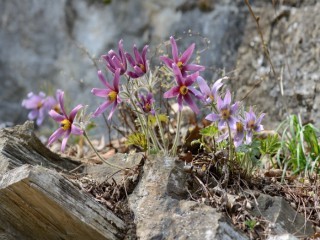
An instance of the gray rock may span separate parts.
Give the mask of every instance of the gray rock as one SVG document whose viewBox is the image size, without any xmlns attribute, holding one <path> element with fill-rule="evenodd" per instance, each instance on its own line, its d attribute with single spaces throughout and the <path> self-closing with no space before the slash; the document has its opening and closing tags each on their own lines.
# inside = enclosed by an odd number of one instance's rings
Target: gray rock
<svg viewBox="0 0 320 240">
<path fill-rule="evenodd" d="M 141 239 L 248 239 L 246 236 L 236 231 L 223 215 L 211 207 L 192 201 L 185 200 L 177 199 L 176 195 L 170 196 L 177 189 L 181 189 L 180 180 L 181 174 L 176 174 L 180 165 L 176 165 L 172 158 L 158 156 L 147 160 L 143 168 L 144 173 L 134 192 L 130 195 L 129 200 L 130 206 L 135 215 L 135 222 L 137 226 L 137 236 Z M 175 181 L 172 180 L 172 174 L 174 177 Z"/>
<path fill-rule="evenodd" d="M 312 1 L 303 1 L 308 3 L 298 8 L 294 7 L 284 6 L 277 10 L 275 15 L 274 8 L 271 3 L 263 3 L 253 9 L 256 15 L 259 16 L 259 22 L 264 36 L 264 40 L 269 52 L 270 57 L 276 72 L 276 76 L 273 75 L 270 65 L 262 50 L 262 43 L 258 33 L 256 24 L 252 17 L 248 18 L 243 40 L 238 52 L 238 76 L 236 80 L 232 82 L 237 98 L 241 99 L 248 94 L 256 84 L 263 79 L 261 83 L 257 85 L 255 89 L 243 102 L 248 105 L 256 105 L 262 112 L 266 112 L 267 115 L 264 122 L 268 122 L 268 127 L 276 127 L 287 115 L 300 113 L 303 121 L 312 121 L 317 122 L 320 117 L 317 107 L 320 103 L 318 98 L 320 75 L 318 70 L 320 66 L 318 59 L 318 50 L 320 31 L 320 27 L 315 23 L 320 21 L 319 10 L 320 12 L 320 3 L 315 3 Z"/>
<path fill-rule="evenodd" d="M 268 240 L 298 240 L 298 238 L 290 234 L 281 234 L 283 235 L 270 236 L 266 239 Z"/>
<path fill-rule="evenodd" d="M 52 152 L 45 146 L 41 142 L 34 133 L 34 125 L 32 121 L 28 121 L 23 125 L 18 125 L 14 127 L 1 129 L 0 132 L 0 174 L 5 172 L 9 170 L 20 166 L 26 164 L 35 165 L 39 165 L 60 171 L 69 171 L 74 169 L 80 165 L 80 161 L 72 160 L 68 158 L 63 158 L 56 154 Z"/>
<path fill-rule="evenodd" d="M 146 43 L 153 46 L 149 55 L 153 57 L 155 48 L 158 44 L 174 34 L 178 37 L 187 38 L 182 45 L 180 40 L 181 50 L 192 41 L 196 41 L 199 45 L 197 49 L 201 51 L 206 47 L 201 37 L 190 38 L 182 32 L 190 30 L 198 32 L 208 38 L 211 48 L 200 55 L 204 64 L 209 68 L 214 68 L 207 72 L 207 77 L 211 78 L 213 73 L 217 75 L 216 69 L 225 68 L 229 72 L 235 65 L 237 49 L 240 43 L 246 16 L 245 8 L 236 1 L 216 1 L 213 8 L 207 12 L 201 12 L 196 5 L 186 10 L 181 10 L 181 6 L 187 5 L 185 1 L 181 0 L 177 1 L 169 0 L 159 2 L 155 0 L 147 1 L 136 0 L 124 1 L 114 1 L 110 4 L 106 5 L 98 1 L 78 0 L 60 0 L 48 3 L 44 1 L 28 0 L 23 1 L 15 0 L 5 0 L 0 2 L 0 37 L 1 41 L 0 58 L 0 77 L 3 82 L 3 86 L 0 90 L 0 122 L 8 121 L 16 123 L 26 119 L 27 111 L 21 111 L 21 101 L 30 91 L 37 92 L 41 89 L 52 94 L 56 88 L 65 89 L 68 106 L 70 108 L 80 103 L 89 105 L 92 112 L 102 100 L 91 95 L 90 90 L 94 87 L 102 87 L 97 77 L 95 66 L 87 55 L 86 51 L 96 60 L 111 48 L 117 48 L 117 42 L 123 37 L 126 50 L 130 51 L 135 42 L 140 48 Z M 104 69 L 103 62 L 96 62 L 99 68 Z"/>
<path fill-rule="evenodd" d="M 118 183 L 122 181 L 123 179 L 123 172 L 119 171 L 117 170 L 120 170 L 109 166 L 108 164 L 104 164 L 100 165 L 86 165 L 84 168 L 83 173 L 87 174 L 88 175 L 98 183 L 102 183 L 111 177 Z M 142 153 L 130 154 L 123 154 L 119 153 L 111 157 L 106 160 L 107 162 L 120 167 L 124 169 L 128 168 L 133 168 L 139 165 L 143 161 L 144 157 Z"/>
<path fill-rule="evenodd" d="M 287 202 L 281 197 L 276 196 L 274 197 L 265 194 L 261 194 L 257 199 L 257 205 L 254 206 L 252 213 L 257 216 L 261 216 L 269 221 L 271 225 L 271 234 L 274 235 L 290 234 L 298 236 L 308 236 L 313 235 L 314 231 L 310 222 L 305 219 L 304 215 L 295 211 L 288 202 Z"/>
<path fill-rule="evenodd" d="M 126 230 L 126 226 L 122 220 L 117 217 L 114 213 L 104 207 L 97 202 L 88 194 L 81 191 L 76 187 L 67 179 L 53 170 L 49 170 L 39 166 L 34 167 L 25 165 L 14 169 L 0 176 L 0 235 L 11 236 L 15 237 L 14 239 L 112 239 L 123 239 Z"/>
</svg>

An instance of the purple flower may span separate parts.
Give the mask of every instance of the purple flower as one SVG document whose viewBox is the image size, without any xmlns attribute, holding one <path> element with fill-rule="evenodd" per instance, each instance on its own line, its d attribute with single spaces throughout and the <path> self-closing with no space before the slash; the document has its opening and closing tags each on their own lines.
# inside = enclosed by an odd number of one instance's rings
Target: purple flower
<svg viewBox="0 0 320 240">
<path fill-rule="evenodd" d="M 121 101 L 120 97 L 119 96 L 119 89 L 120 73 L 120 69 L 116 69 L 113 81 L 113 86 L 110 85 L 106 80 L 101 71 L 98 71 L 98 76 L 100 80 L 105 86 L 107 88 L 103 89 L 94 88 L 90 91 L 96 96 L 101 97 L 106 99 L 106 101 L 97 108 L 93 115 L 95 117 L 99 116 L 102 112 L 104 112 L 113 102 L 113 106 L 112 109 L 109 114 L 108 119 L 109 120 L 110 120 L 117 106 Z"/>
<path fill-rule="evenodd" d="M 225 124 L 228 123 L 231 129 L 235 129 L 236 127 L 237 118 L 234 117 L 238 109 L 238 102 L 234 103 L 236 104 L 231 105 L 231 94 L 229 90 L 227 90 L 224 100 L 223 101 L 219 95 L 217 97 L 217 102 L 218 114 L 214 113 L 209 114 L 206 118 L 208 120 L 213 122 L 218 121 L 218 129 L 222 129 Z"/>
<path fill-rule="evenodd" d="M 263 130 L 264 130 L 263 125 L 261 125 L 261 122 L 265 115 L 265 113 L 262 113 L 258 119 L 257 119 L 255 114 L 252 109 L 252 107 L 251 106 L 249 112 L 245 112 L 245 118 L 244 123 L 245 121 L 245 127 L 247 132 L 246 137 L 246 144 L 247 144 L 251 143 L 253 134 L 253 132 L 259 132 Z"/>
<path fill-rule="evenodd" d="M 235 126 L 234 133 L 234 144 L 236 148 L 242 144 L 243 142 L 244 137 L 245 135 L 245 131 L 246 133 L 243 123 L 241 121 L 237 121 Z"/>
<path fill-rule="evenodd" d="M 125 55 L 130 65 L 132 66 L 133 70 L 134 71 L 128 71 L 127 74 L 132 78 L 137 78 L 143 76 L 148 70 L 148 63 L 146 59 L 146 54 L 148 49 L 148 45 L 144 46 L 143 51 L 142 49 L 142 54 L 140 54 L 135 44 L 133 48 L 135 59 L 128 53 L 125 53 Z"/>
<path fill-rule="evenodd" d="M 50 145 L 63 135 L 62 145 L 61 146 L 61 151 L 64 152 L 65 147 L 70 134 L 79 135 L 83 134 L 83 130 L 82 130 L 74 124 L 74 119 L 78 112 L 82 107 L 82 105 L 78 105 L 70 112 L 69 117 L 66 113 L 64 106 L 64 92 L 60 91 L 58 96 L 60 107 L 62 114 L 59 113 L 54 110 L 50 110 L 49 115 L 56 121 L 60 123 L 60 127 L 49 137 L 48 142 L 48 147 Z"/>
<path fill-rule="evenodd" d="M 108 53 L 108 54 L 102 56 L 103 59 L 105 59 L 107 68 L 112 72 L 115 73 L 117 69 L 120 69 L 120 75 L 122 75 L 126 72 L 127 68 L 127 64 L 125 55 L 123 47 L 123 41 L 122 38 L 119 42 L 118 46 L 119 50 L 118 48 L 119 55 L 118 56 L 114 50 L 110 50 Z"/>
<path fill-rule="evenodd" d="M 187 73 L 185 72 L 192 71 L 201 71 L 205 69 L 205 67 L 200 65 L 192 64 L 187 64 L 190 59 L 195 47 L 194 43 L 190 45 L 186 51 L 185 51 L 179 58 L 177 45 L 175 40 L 171 35 L 170 40 L 172 48 L 172 55 L 173 59 L 167 58 L 169 57 L 161 56 L 160 58 L 166 65 L 167 67 L 172 68 L 173 68 L 173 64 L 176 64 L 179 68 L 180 69 L 183 76 L 187 75 Z"/>
<path fill-rule="evenodd" d="M 153 109 L 152 108 L 152 104 L 154 103 L 154 99 L 152 93 L 148 93 L 147 96 L 141 95 L 139 95 L 139 100 L 138 104 L 145 113 L 151 113 L 153 115 L 155 114 L 155 110 Z"/>
<path fill-rule="evenodd" d="M 172 98 L 177 96 L 177 98 L 179 106 L 179 111 L 183 110 L 182 109 L 182 101 L 184 100 L 196 114 L 200 112 L 198 108 L 195 104 L 192 99 L 192 95 L 200 99 L 201 97 L 201 93 L 191 86 L 196 80 L 196 79 L 199 75 L 199 71 L 185 77 L 183 77 L 179 68 L 174 62 L 172 65 L 175 76 L 176 81 L 178 85 L 171 88 L 171 89 L 164 93 L 164 98 Z"/>
<path fill-rule="evenodd" d="M 31 110 L 28 115 L 29 120 L 35 120 L 36 118 L 36 123 L 38 126 L 42 124 L 44 119 L 51 108 L 50 102 L 46 97 L 45 93 L 41 92 L 37 95 L 32 92 L 31 91 L 28 95 L 28 99 L 24 99 L 22 102 L 22 106 L 26 108 Z"/>
<path fill-rule="evenodd" d="M 49 108 L 49 110 L 53 109 L 54 110 L 58 113 L 62 113 L 60 108 L 59 99 L 59 95 L 61 94 L 62 90 L 58 89 L 56 91 L 56 98 L 52 97 L 53 96 L 48 96 L 46 101 L 47 101 Z"/>
<path fill-rule="evenodd" d="M 203 95 L 203 98 L 204 102 L 208 104 L 217 99 L 217 93 L 219 89 L 223 86 L 222 80 L 223 80 L 226 78 L 222 78 L 218 80 L 213 84 L 212 89 L 210 89 L 206 81 L 200 76 L 197 79 L 198 84 Z"/>
</svg>

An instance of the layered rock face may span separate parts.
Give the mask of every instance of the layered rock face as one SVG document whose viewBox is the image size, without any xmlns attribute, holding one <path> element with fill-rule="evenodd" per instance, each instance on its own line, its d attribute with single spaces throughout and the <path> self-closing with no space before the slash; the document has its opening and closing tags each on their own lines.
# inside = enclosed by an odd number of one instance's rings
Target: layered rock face
<svg viewBox="0 0 320 240">
<path fill-rule="evenodd" d="M 305 120 L 316 120 L 319 116 L 317 105 L 320 100 L 317 96 L 319 81 L 319 54 L 318 50 L 320 29 L 317 25 L 320 4 L 315 1 L 284 1 L 282 7 L 274 6 L 267 1 L 251 1 L 256 13 L 260 18 L 260 23 L 277 75 L 271 73 L 269 64 L 264 56 L 256 26 L 243 1 L 182 0 L 148 1 L 137 0 L 123 1 L 112 1 L 109 5 L 97 0 L 60 0 L 56 1 L 16 0 L 3 0 L 0 4 L 0 77 L 2 85 L 0 92 L 0 123 L 6 122 L 21 123 L 26 119 L 27 111 L 21 111 L 21 102 L 28 92 L 43 90 L 52 94 L 56 88 L 65 90 L 71 105 L 81 103 L 90 105 L 93 111 L 100 100 L 90 94 L 91 87 L 101 87 L 96 74 L 96 68 L 87 53 L 95 59 L 112 48 L 117 48 L 117 43 L 121 37 L 128 52 L 135 42 L 140 48 L 146 43 L 153 47 L 148 55 L 155 61 L 155 49 L 157 45 L 167 39 L 171 34 L 184 39 L 178 42 L 182 49 L 195 40 L 203 64 L 208 68 L 203 74 L 209 79 L 215 79 L 224 72 L 234 76 L 229 82 L 238 99 L 244 97 L 253 86 L 257 86 L 253 93 L 244 100 L 268 113 L 267 125 L 273 127 L 288 113 L 302 113 Z M 104 64 L 98 61 L 98 68 L 104 69 Z M 262 78 L 266 79 L 260 84 L 256 84 Z M 189 37 L 189 30 L 194 33 Z"/>
</svg>

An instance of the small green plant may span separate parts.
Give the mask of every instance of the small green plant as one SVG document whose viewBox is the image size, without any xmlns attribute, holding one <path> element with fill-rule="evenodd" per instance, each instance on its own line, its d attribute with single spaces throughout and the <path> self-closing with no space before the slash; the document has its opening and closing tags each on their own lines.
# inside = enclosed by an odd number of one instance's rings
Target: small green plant
<svg viewBox="0 0 320 240">
<path fill-rule="evenodd" d="M 241 145 L 236 149 L 237 157 L 238 162 L 239 162 L 243 172 L 246 176 L 250 176 L 252 174 L 253 170 L 257 165 L 260 159 L 260 154 L 261 156 L 260 149 L 260 145 L 261 145 L 260 141 L 254 140 L 249 144 L 245 144 Z"/>
<path fill-rule="evenodd" d="M 302 123 L 300 115 L 290 115 L 286 120 L 281 123 L 278 129 L 281 135 L 281 145 L 277 152 L 277 161 L 279 165 L 284 169 L 284 173 L 288 169 L 293 171 L 294 175 L 303 172 L 306 177 L 308 173 L 319 172 L 319 158 L 320 148 L 317 135 L 319 134 L 319 129 L 318 129 L 310 123 L 304 125 Z"/>
<path fill-rule="evenodd" d="M 126 145 L 129 146 L 133 145 L 140 148 L 141 150 L 146 151 L 147 151 L 147 141 L 145 135 L 143 133 L 137 132 L 138 133 L 133 133 L 128 136 L 127 138 Z"/>
<path fill-rule="evenodd" d="M 247 220 L 246 219 L 245 224 L 249 229 L 250 230 L 252 231 L 252 229 L 253 231 L 256 225 L 257 225 L 257 221 L 253 219 L 249 219 L 251 220 Z"/>
</svg>

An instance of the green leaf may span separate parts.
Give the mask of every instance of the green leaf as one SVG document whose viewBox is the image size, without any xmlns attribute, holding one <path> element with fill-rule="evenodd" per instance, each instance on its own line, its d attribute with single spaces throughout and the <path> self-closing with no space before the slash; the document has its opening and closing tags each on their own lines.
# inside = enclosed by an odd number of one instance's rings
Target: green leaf
<svg viewBox="0 0 320 240">
<path fill-rule="evenodd" d="M 272 155 L 276 154 L 281 146 L 281 143 L 277 135 L 268 135 L 266 139 L 262 139 L 261 142 L 260 149 L 262 154 L 268 154 Z"/>
<path fill-rule="evenodd" d="M 138 147 L 145 151 L 147 150 L 147 140 L 144 134 L 139 132 L 137 132 L 130 134 L 127 138 L 126 145 L 129 146 L 133 145 Z"/>
<path fill-rule="evenodd" d="M 208 126 L 200 130 L 200 133 L 202 136 L 213 137 L 218 133 L 218 129 L 217 126 L 213 125 L 209 125 L 211 126 Z"/>
<path fill-rule="evenodd" d="M 149 126 L 154 126 L 158 123 L 157 122 L 156 116 L 154 116 L 150 114 L 149 116 L 148 114 L 148 122 Z M 168 122 L 168 118 L 167 116 L 163 114 L 161 114 L 157 115 L 157 116 L 160 122 L 166 123 Z"/>
</svg>

